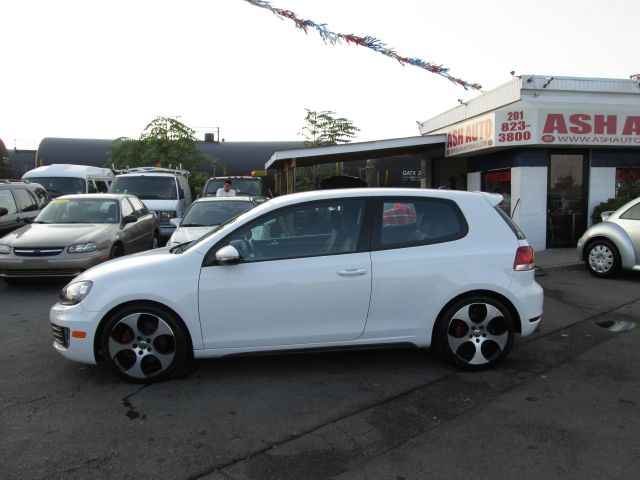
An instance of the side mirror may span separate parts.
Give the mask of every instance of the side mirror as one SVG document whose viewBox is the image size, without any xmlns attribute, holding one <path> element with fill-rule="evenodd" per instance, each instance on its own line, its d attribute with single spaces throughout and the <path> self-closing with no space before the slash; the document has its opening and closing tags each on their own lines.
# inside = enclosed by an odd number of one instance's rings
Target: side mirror
<svg viewBox="0 0 640 480">
<path fill-rule="evenodd" d="M 237 264 L 240 260 L 240 255 L 238 251 L 235 247 L 229 245 L 222 248 L 216 252 L 216 259 L 220 264 L 225 265 L 230 265 Z"/>
<path fill-rule="evenodd" d="M 172 218 L 171 220 L 170 218 L 170 223 L 176 227 L 179 227 L 181 220 L 181 218 Z"/>
<path fill-rule="evenodd" d="M 136 217 L 133 215 L 126 215 L 128 216 L 124 216 L 122 220 L 123 225 L 130 224 L 128 223 L 133 223 L 137 222 L 137 217 Z"/>
<path fill-rule="evenodd" d="M 8 214 L 9 213 L 7 208 L 1 207 L 0 208 L 0 217 Z"/>
</svg>

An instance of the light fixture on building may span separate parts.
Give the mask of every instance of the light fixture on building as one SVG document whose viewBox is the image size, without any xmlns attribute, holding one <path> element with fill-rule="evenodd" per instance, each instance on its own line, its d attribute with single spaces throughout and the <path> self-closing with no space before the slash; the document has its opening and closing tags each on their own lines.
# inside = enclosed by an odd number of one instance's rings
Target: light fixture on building
<svg viewBox="0 0 640 480">
<path fill-rule="evenodd" d="M 547 87 L 554 79 L 554 77 L 545 77 L 546 82 L 542 85 L 542 88 L 547 88 Z"/>
<path fill-rule="evenodd" d="M 467 103 L 465 102 L 461 99 L 457 99 L 458 102 L 462 105 L 467 106 Z"/>
</svg>

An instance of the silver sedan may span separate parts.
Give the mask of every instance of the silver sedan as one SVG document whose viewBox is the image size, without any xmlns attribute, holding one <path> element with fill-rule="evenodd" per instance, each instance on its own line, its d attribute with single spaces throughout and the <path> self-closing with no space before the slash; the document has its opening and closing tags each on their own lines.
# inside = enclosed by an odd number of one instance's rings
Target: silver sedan
<svg viewBox="0 0 640 480">
<path fill-rule="evenodd" d="M 606 212 L 602 214 L 603 221 L 589 228 L 578 241 L 577 250 L 578 255 L 585 263 L 588 269 L 594 276 L 604 278 L 613 276 L 622 269 L 640 271 L 640 196 L 613 212 Z"/>
<path fill-rule="evenodd" d="M 32 222 L 0 238 L 0 275 L 7 284 L 14 284 L 21 278 L 48 277 L 73 277 L 97 264 L 112 258 L 153 248 L 158 246 L 158 219 L 142 203 L 137 197 L 130 195 L 102 194 L 63 195 L 51 201 Z"/>
</svg>

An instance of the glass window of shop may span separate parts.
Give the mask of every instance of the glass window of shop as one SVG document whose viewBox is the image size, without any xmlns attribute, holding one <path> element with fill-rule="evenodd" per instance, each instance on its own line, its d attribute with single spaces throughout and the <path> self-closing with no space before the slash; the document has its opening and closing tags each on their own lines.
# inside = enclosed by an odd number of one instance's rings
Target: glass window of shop
<svg viewBox="0 0 640 480">
<path fill-rule="evenodd" d="M 482 190 L 491 193 L 497 193 L 503 195 L 503 201 L 498 205 L 507 215 L 511 215 L 511 169 L 503 169 L 505 170 L 490 171 L 482 173 Z"/>
<path fill-rule="evenodd" d="M 640 196 L 640 168 L 616 168 L 616 198 L 635 198 Z"/>
</svg>

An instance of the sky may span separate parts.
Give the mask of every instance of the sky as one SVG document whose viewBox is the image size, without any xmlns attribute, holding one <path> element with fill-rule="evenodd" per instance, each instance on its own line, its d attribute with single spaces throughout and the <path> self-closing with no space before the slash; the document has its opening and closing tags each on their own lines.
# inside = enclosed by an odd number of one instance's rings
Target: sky
<svg viewBox="0 0 640 480">
<path fill-rule="evenodd" d="M 457 86 L 441 76 L 396 61 L 365 47 L 344 44 L 326 45 L 314 29 L 305 34 L 290 21 L 242 0 L 115 0 L 96 2 L 81 0 L 22 0 L 3 3 L 0 31 L 1 78 L 0 137 L 8 148 L 35 149 L 43 137 L 98 138 L 138 137 L 147 124 L 157 116 L 172 116 L 194 129 L 201 139 L 205 131 L 218 131 L 226 141 L 269 141 L 300 140 L 306 110 L 329 110 L 352 121 L 360 129 L 355 142 L 419 135 L 418 124 L 482 93 Z M 298 18 L 312 20 L 334 32 L 376 37 L 399 54 L 448 67 L 450 74 L 490 90 L 512 79 L 510 73 L 562 76 L 625 78 L 640 72 L 638 42 L 640 3 L 636 0 L 538 0 L 532 3 L 501 0 L 432 2 L 425 0 L 272 0 L 271 6 L 294 11 Z"/>
</svg>

